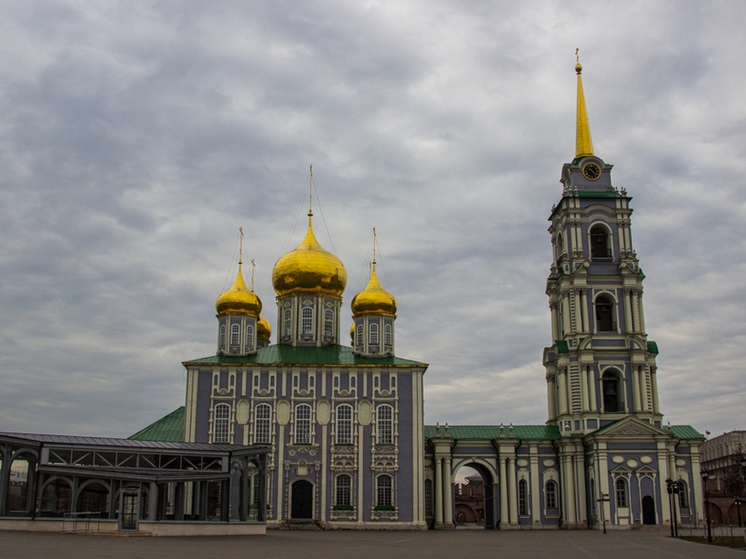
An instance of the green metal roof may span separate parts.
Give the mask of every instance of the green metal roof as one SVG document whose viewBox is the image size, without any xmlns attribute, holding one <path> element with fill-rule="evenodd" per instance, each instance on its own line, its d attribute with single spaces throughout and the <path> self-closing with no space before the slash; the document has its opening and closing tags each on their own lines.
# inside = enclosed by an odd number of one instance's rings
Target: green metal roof
<svg viewBox="0 0 746 559">
<path fill-rule="evenodd" d="M 690 425 L 672 425 L 671 429 L 673 436 L 680 439 L 689 440 L 703 440 L 706 438 Z"/>
<path fill-rule="evenodd" d="M 567 341 L 561 340 L 555 340 L 555 343 L 557 348 L 557 352 L 560 353 L 569 353 L 569 349 Z"/>
<path fill-rule="evenodd" d="M 256 364 L 273 366 L 282 365 L 306 365 L 345 366 L 354 367 L 358 366 L 387 365 L 405 367 L 428 367 L 425 363 L 394 357 L 385 357 L 377 358 L 360 356 L 354 354 L 351 347 L 336 345 L 331 345 L 319 347 L 294 346 L 282 344 L 277 344 L 258 349 L 256 354 L 244 356 L 219 355 L 186 361 L 182 364 L 222 364 L 229 365 Z"/>
<path fill-rule="evenodd" d="M 141 430 L 129 437 L 132 440 L 162 441 L 173 442 L 184 442 L 184 429 L 185 407 L 183 406 L 174 411 Z"/>
<path fill-rule="evenodd" d="M 500 425 L 477 425 L 473 426 L 453 425 L 449 427 L 449 434 L 450 438 L 465 440 L 488 440 L 500 438 Z M 552 440 L 560 438 L 560 433 L 557 426 L 537 425 L 513 425 L 513 438 L 527 440 Z M 425 437 L 429 439 L 436 438 L 436 426 L 428 425 L 425 428 Z M 502 426 L 504 438 L 509 438 L 510 432 L 510 426 Z M 443 437 L 445 433 L 445 426 L 440 425 L 440 436 Z"/>
<path fill-rule="evenodd" d="M 657 343 L 653 341 L 648 341 L 647 344 L 647 349 L 649 353 L 655 354 L 659 354 Z"/>
</svg>

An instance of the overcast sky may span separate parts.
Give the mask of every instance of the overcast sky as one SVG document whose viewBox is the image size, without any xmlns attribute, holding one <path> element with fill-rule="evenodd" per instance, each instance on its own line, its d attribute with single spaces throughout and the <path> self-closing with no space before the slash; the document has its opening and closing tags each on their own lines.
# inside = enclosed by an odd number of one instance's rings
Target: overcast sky
<svg viewBox="0 0 746 559">
<path fill-rule="evenodd" d="M 0 1 L 0 426 L 0 430 L 126 437 L 184 404 L 184 360 L 214 355 L 216 340 L 215 299 L 233 282 L 238 227 L 245 228 L 245 258 L 256 260 L 256 290 L 275 331 L 276 309 L 270 275 L 276 260 L 302 240 L 310 164 L 321 206 L 315 209 L 315 229 L 322 246 L 337 253 L 349 272 L 342 331 L 350 328 L 349 301 L 365 285 L 373 226 L 377 229 L 382 264 L 380 280 L 398 298 L 397 356 L 430 363 L 425 382 L 426 423 L 541 424 L 546 420 L 546 384 L 540 356 L 551 340 L 545 283 L 552 257 L 547 218 L 561 196 L 560 170 L 575 155 L 575 48 L 579 47 L 595 154 L 615 166 L 611 179 L 633 197 L 632 239 L 646 277 L 644 301 L 648 336 L 659 344 L 659 391 L 664 420 L 714 433 L 745 428 L 746 279 L 746 4 L 739 1 L 677 2 L 339 1 L 41 1 Z"/>
</svg>

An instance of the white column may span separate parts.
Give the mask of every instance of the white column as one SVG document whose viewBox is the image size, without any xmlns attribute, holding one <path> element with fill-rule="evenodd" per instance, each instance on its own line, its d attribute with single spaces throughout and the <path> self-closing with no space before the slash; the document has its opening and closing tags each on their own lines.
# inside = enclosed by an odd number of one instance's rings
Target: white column
<svg viewBox="0 0 746 559">
<path fill-rule="evenodd" d="M 642 290 L 640 290 L 638 297 L 640 324 L 641 332 L 645 333 L 645 324 L 643 306 L 643 300 L 642 296 L 643 296 Z"/>
<path fill-rule="evenodd" d="M 659 414 L 659 404 L 657 386 L 657 367 L 650 367 L 651 382 L 651 386 L 653 403 L 653 413 Z"/>
<path fill-rule="evenodd" d="M 590 411 L 597 411 L 598 409 L 596 399 L 595 369 L 593 365 L 587 365 L 587 371 L 588 385 L 590 401 Z"/>
<path fill-rule="evenodd" d="M 587 378 L 587 366 L 580 364 L 580 376 L 581 392 L 582 408 L 583 412 L 589 412 L 589 386 Z"/>
<path fill-rule="evenodd" d="M 556 392 L 556 386 L 555 381 L 556 375 L 552 374 L 548 375 L 547 382 L 547 389 L 548 407 L 549 419 L 553 420 L 557 417 Z"/>
<path fill-rule="evenodd" d="M 638 374 L 638 369 L 639 369 L 637 365 L 631 365 L 630 375 L 632 378 L 633 407 L 634 412 L 641 412 L 640 403 L 640 390 Z"/>
<path fill-rule="evenodd" d="M 506 468 L 506 459 L 504 456 L 500 456 L 499 460 L 500 490 L 500 525 L 505 526 L 509 524 L 508 503 L 508 482 Z"/>
<path fill-rule="evenodd" d="M 568 413 L 568 402 L 567 379 L 567 367 L 559 367 L 558 370 L 559 392 L 559 414 L 564 415 Z"/>
<path fill-rule="evenodd" d="M 515 456 L 509 456 L 507 463 L 507 468 L 509 500 L 509 521 L 511 525 L 518 525 L 518 515 L 517 502 L 518 498 L 516 486 Z"/>
<path fill-rule="evenodd" d="M 625 331 L 628 333 L 633 332 L 634 328 L 633 327 L 632 319 L 631 302 L 630 304 L 631 290 L 625 289 L 623 293 L 624 300 L 625 322 Z"/>
<path fill-rule="evenodd" d="M 453 491 L 451 483 L 451 457 L 447 455 L 444 459 L 443 474 L 444 507 L 444 525 L 447 527 L 452 527 L 453 523 L 452 506 L 452 499 Z"/>
<path fill-rule="evenodd" d="M 533 523 L 541 523 L 541 515 L 540 496 L 541 486 L 539 476 L 539 462 L 538 449 L 535 445 L 530 447 L 530 464 L 531 486 L 531 511 Z"/>
<path fill-rule="evenodd" d="M 569 298 L 566 293 L 562 298 L 562 302 L 563 310 L 562 315 L 565 333 L 566 336 L 571 333 L 572 329 L 570 319 L 570 309 Z"/>
<path fill-rule="evenodd" d="M 565 518 L 567 518 L 568 523 L 576 523 L 576 514 L 575 501 L 576 497 L 575 488 L 575 475 L 573 465 L 570 456 L 564 455 L 562 458 L 562 462 L 564 466 L 565 482 L 565 500 Z"/>
<path fill-rule="evenodd" d="M 588 317 L 587 290 L 580 290 L 580 307 L 582 315 L 582 325 L 583 323 L 582 332 L 590 332 L 590 327 Z"/>
<path fill-rule="evenodd" d="M 435 490 L 435 526 L 442 526 L 443 522 L 443 492 L 442 469 L 442 458 L 439 457 L 435 457 L 435 478 L 434 482 Z"/>
</svg>

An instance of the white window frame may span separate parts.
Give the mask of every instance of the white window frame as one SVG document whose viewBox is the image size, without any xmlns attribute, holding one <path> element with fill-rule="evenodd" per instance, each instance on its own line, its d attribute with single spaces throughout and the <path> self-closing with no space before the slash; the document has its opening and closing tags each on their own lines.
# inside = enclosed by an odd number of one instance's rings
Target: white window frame
<svg viewBox="0 0 746 559">
<path fill-rule="evenodd" d="M 337 406 L 335 433 L 335 443 L 339 445 L 349 445 L 353 443 L 352 430 L 353 407 L 348 404 L 341 404 Z"/>
<path fill-rule="evenodd" d="M 393 477 L 388 474 L 380 474 L 376 479 L 376 506 L 393 506 Z"/>
<path fill-rule="evenodd" d="M 310 404 L 297 404 L 295 408 L 294 440 L 294 444 L 311 444 L 311 418 L 312 412 Z"/>
<path fill-rule="evenodd" d="M 377 444 L 386 445 L 390 445 L 394 443 L 393 421 L 394 413 L 393 406 L 386 404 L 379 404 L 376 410 L 376 430 Z"/>
<path fill-rule="evenodd" d="M 231 409 L 230 405 L 226 403 L 219 403 L 215 405 L 213 412 L 213 443 L 230 443 L 230 431 Z"/>
<path fill-rule="evenodd" d="M 379 341 L 379 326 L 376 322 L 369 324 L 369 345 L 378 345 Z"/>
<path fill-rule="evenodd" d="M 350 506 L 352 503 L 352 476 L 346 473 L 342 473 L 337 475 L 335 479 L 336 483 L 335 492 L 335 505 L 340 506 Z"/>
<path fill-rule="evenodd" d="M 240 324 L 236 323 L 232 323 L 230 329 L 230 346 L 236 346 L 240 345 Z"/>
<path fill-rule="evenodd" d="M 301 308 L 301 334 L 306 335 L 313 335 L 314 310 L 313 307 L 308 306 Z"/>
<path fill-rule="evenodd" d="M 246 328 L 246 347 L 251 349 L 254 345 L 254 329 L 253 325 L 247 323 Z"/>
<path fill-rule="evenodd" d="M 256 405 L 255 412 L 254 435 L 254 444 L 267 444 L 271 443 L 271 420 L 272 410 L 270 404 L 264 403 Z"/>
</svg>

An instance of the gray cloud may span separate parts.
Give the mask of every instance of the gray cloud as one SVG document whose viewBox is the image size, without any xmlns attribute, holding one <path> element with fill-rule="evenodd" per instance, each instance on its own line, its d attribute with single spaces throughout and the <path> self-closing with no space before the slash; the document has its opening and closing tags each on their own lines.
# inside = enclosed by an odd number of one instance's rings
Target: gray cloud
<svg viewBox="0 0 746 559">
<path fill-rule="evenodd" d="M 0 346 L 0 425 L 5 430 L 127 436 L 183 403 L 183 360 L 214 354 L 214 301 L 233 279 L 237 228 L 244 226 L 248 256 L 256 260 L 256 288 L 271 324 L 276 323 L 270 270 L 279 256 L 299 243 L 305 224 L 309 163 L 323 205 L 315 210 L 315 230 L 324 247 L 336 250 L 349 270 L 346 303 L 363 284 L 372 226 L 377 226 L 388 287 L 399 298 L 398 355 L 431 363 L 426 379 L 426 421 L 543 423 L 547 415 L 541 351 L 551 340 L 544 284 L 551 257 L 546 218 L 560 196 L 559 172 L 574 153 L 575 47 L 580 46 L 595 152 L 615 166 L 614 180 L 634 197 L 633 237 L 645 274 L 646 326 L 659 345 L 659 390 L 666 419 L 717 432 L 738 427 L 746 384 L 740 369 L 746 332 L 741 292 L 746 233 L 744 76 L 737 70 L 746 47 L 742 29 L 746 13 L 738 3 L 716 2 L 700 6 L 661 1 L 618 4 L 473 2 L 464 7 L 452 2 L 274 2 L 270 3 L 214 2 L 88 3 L 51 1 L 1 6 L 0 123 Z"/>
</svg>

